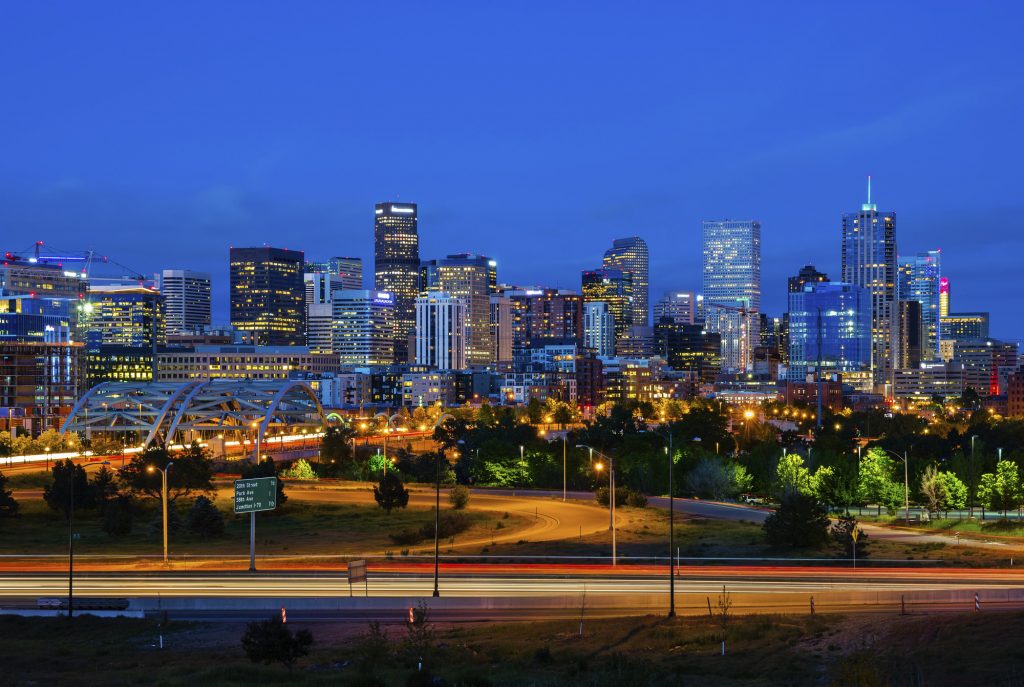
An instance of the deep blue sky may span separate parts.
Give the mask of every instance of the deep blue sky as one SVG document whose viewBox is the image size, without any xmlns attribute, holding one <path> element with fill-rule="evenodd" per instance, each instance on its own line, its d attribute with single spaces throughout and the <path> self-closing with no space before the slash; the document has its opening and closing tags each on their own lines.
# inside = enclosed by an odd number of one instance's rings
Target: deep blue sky
<svg viewBox="0 0 1024 687">
<path fill-rule="evenodd" d="M 840 214 L 860 207 L 869 172 L 880 209 L 896 209 L 900 253 L 941 247 L 956 310 L 991 309 L 994 336 L 1024 340 L 1021 288 L 1024 89 L 1020 3 L 910 2 L 703 3 L 481 2 L 342 3 L 338 2 L 91 2 L 6 3 L 0 25 L 0 248 L 24 248 L 38 238 L 63 248 L 92 248 L 146 273 L 166 267 L 206 269 L 215 275 L 215 320 L 226 321 L 227 246 L 267 243 L 303 249 L 311 256 L 359 254 L 372 266 L 373 203 L 391 198 L 419 202 L 422 257 L 472 250 L 497 258 L 501 281 L 578 288 L 579 270 L 595 266 L 614 237 L 639 234 L 651 244 L 652 301 L 666 288 L 699 289 L 701 218 L 757 218 L 763 223 L 763 308 L 776 315 L 785 308 L 785 278 L 809 261 L 838 278 Z"/>
</svg>

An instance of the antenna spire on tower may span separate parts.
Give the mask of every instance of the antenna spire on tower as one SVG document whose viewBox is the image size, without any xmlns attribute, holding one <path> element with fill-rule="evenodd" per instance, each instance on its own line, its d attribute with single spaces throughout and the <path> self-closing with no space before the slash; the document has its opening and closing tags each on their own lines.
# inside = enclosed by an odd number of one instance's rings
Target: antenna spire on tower
<svg viewBox="0 0 1024 687">
<path fill-rule="evenodd" d="M 867 202 L 870 206 L 871 202 L 871 175 L 868 175 L 867 180 Z"/>
</svg>

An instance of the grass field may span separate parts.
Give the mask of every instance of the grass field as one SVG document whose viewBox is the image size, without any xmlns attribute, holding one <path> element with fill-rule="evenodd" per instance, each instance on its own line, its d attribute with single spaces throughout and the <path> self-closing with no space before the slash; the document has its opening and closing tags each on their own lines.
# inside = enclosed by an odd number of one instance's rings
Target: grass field
<svg viewBox="0 0 1024 687">
<path fill-rule="evenodd" d="M 433 525 L 433 510 L 425 508 L 398 509 L 389 514 L 376 506 L 323 503 L 304 500 L 303 490 L 289 490 L 289 500 L 278 511 L 257 514 L 257 548 L 260 555 L 337 555 L 392 552 L 397 556 L 403 547 L 395 546 L 387 534 Z M 83 555 L 161 554 L 160 511 L 156 500 L 146 500 L 135 516 L 131 533 L 123 536 L 111 536 L 102 531 L 102 517 L 95 511 L 76 511 L 75 531 L 81 535 L 76 542 L 76 552 Z M 67 546 L 67 525 L 62 513 L 51 510 L 40 498 L 20 499 L 21 513 L 17 518 L 0 521 L 0 550 L 6 553 L 63 554 Z M 194 555 L 248 556 L 249 515 L 234 515 L 227 490 L 219 490 L 215 502 L 226 518 L 223 537 L 194 536 L 183 529 L 169 537 L 171 556 Z M 486 540 L 496 534 L 513 533 L 531 523 L 527 517 L 474 511 L 470 508 L 465 513 L 471 524 L 469 529 L 455 538 L 456 545 L 462 540 Z M 179 510 L 183 519 L 188 509 L 186 503 Z"/>
<path fill-rule="evenodd" d="M 1024 650 L 1019 643 L 1020 614 L 994 612 L 911 616 L 754 616 L 669 619 L 648 617 L 585 621 L 581 638 L 578 620 L 429 628 L 417 641 L 411 641 L 405 625 L 385 626 L 386 639 L 368 643 L 365 626 L 318 624 L 308 626 L 315 638 L 313 649 L 293 670 L 250 663 L 239 645 L 244 626 L 171 623 L 165 630 L 165 650 L 156 649 L 158 626 L 151 620 L 0 618 L 3 684 L 220 686 L 283 685 L 383 685 L 430 684 L 408 682 L 420 658 L 447 686 L 543 687 L 561 685 L 604 687 L 656 687 L 672 685 L 726 685 L 731 687 L 804 686 L 958 687 L 1023 684 Z"/>
</svg>

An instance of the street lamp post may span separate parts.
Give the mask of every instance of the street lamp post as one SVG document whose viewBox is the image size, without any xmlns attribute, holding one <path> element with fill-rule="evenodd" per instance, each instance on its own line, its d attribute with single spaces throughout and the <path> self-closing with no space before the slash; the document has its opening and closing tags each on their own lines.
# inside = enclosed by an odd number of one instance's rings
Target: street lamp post
<svg viewBox="0 0 1024 687">
<path fill-rule="evenodd" d="M 609 500 L 610 522 L 610 528 L 612 535 L 612 562 L 613 566 L 617 566 L 617 542 L 615 520 L 615 479 L 614 462 L 613 458 L 598 451 L 589 446 L 580 444 L 576 448 L 589 448 L 592 454 L 596 452 L 601 457 L 608 461 L 609 479 Z M 601 471 L 604 467 L 600 462 L 594 466 L 597 471 Z"/>
<path fill-rule="evenodd" d="M 441 462 L 442 450 L 437 451 L 436 466 L 436 483 L 435 494 L 436 498 L 435 505 L 435 521 L 434 582 L 433 597 L 439 597 L 439 527 L 440 497 Z"/>
<path fill-rule="evenodd" d="M 563 449 L 563 502 L 567 501 L 567 446 L 565 433 L 562 437 Z"/>
<path fill-rule="evenodd" d="M 69 461 L 69 507 L 68 512 L 69 534 L 69 540 L 68 557 L 69 561 L 68 576 L 68 619 L 70 620 L 73 616 L 73 568 L 74 546 L 74 526 L 73 528 L 74 503 L 75 465 Z M 97 465 L 110 465 L 109 461 L 103 461 Z M 91 465 L 87 464 L 82 466 L 83 472 Z"/>
<path fill-rule="evenodd" d="M 973 518 L 973 504 L 974 496 L 973 492 L 975 488 L 974 483 L 975 442 L 979 435 L 971 435 L 971 451 L 969 463 L 969 479 L 971 483 L 969 486 L 968 500 L 969 510 L 969 518 Z"/>
<path fill-rule="evenodd" d="M 887 453 L 903 461 L 905 470 L 905 521 L 909 526 L 909 483 L 908 460 L 908 455 L 906 450 L 902 456 L 895 452 L 887 449 L 885 449 Z"/>
<path fill-rule="evenodd" d="M 670 428 L 668 435 L 668 445 L 667 449 L 668 465 L 669 470 L 668 475 L 669 501 L 669 564 L 670 586 L 670 602 L 668 616 L 675 617 L 675 587 L 674 580 L 675 576 L 674 569 L 675 565 L 674 552 L 674 488 L 673 483 L 674 463 L 672 433 Z"/>
<path fill-rule="evenodd" d="M 150 472 L 158 471 L 161 473 L 162 483 L 161 493 L 162 503 L 163 535 L 163 560 L 165 567 L 168 563 L 168 475 L 174 461 L 169 461 L 165 467 L 161 468 L 151 465 L 146 470 Z"/>
</svg>

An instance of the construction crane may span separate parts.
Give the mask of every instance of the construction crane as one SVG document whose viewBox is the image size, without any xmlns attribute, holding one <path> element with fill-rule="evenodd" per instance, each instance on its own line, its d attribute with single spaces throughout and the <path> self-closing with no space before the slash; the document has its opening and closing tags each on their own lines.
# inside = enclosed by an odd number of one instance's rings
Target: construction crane
<svg viewBox="0 0 1024 687">
<path fill-rule="evenodd" d="M 140 272 L 128 266 L 111 259 L 107 256 L 98 256 L 93 250 L 85 250 L 65 251 L 61 249 L 54 249 L 56 253 L 48 254 L 43 252 L 45 243 L 37 240 L 29 251 L 13 252 L 5 252 L 5 259 L 16 260 L 36 264 L 54 265 L 61 268 L 67 263 L 81 263 L 80 271 L 83 277 L 93 281 L 121 281 L 127 279 L 138 282 L 139 286 L 144 286 L 148 278 Z M 120 276 L 102 276 L 93 274 L 93 269 L 96 264 L 110 265 L 124 271 Z M 24 257 L 30 253 L 32 257 Z"/>
</svg>

